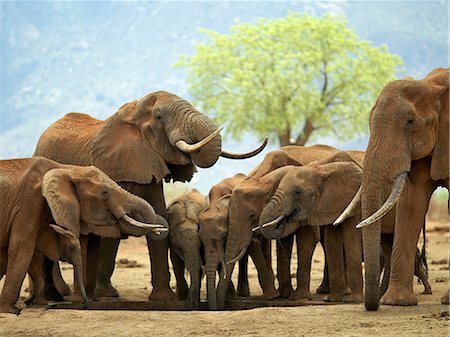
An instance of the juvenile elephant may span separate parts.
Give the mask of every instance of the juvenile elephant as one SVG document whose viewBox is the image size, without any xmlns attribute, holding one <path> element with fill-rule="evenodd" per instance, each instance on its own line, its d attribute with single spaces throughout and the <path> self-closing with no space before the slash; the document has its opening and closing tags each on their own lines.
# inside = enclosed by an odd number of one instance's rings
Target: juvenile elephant
<svg viewBox="0 0 450 337">
<path fill-rule="evenodd" d="M 177 292 L 179 299 L 184 300 L 188 297 L 190 309 L 198 309 L 199 305 L 203 259 L 201 249 L 202 245 L 199 236 L 199 213 L 205 201 L 205 196 L 194 189 L 176 198 L 168 207 L 168 220 L 170 227 L 170 231 L 169 235 L 171 251 L 171 258 L 177 283 Z M 189 291 L 184 275 L 185 267 L 189 271 L 190 277 Z"/>
<path fill-rule="evenodd" d="M 360 213 L 351 216 L 338 227 L 330 225 L 346 206 L 361 185 L 362 169 L 353 162 L 334 162 L 334 155 L 330 160 L 326 160 L 322 163 L 313 163 L 303 166 L 288 166 L 275 170 L 273 174 L 279 171 L 283 175 L 270 200 L 261 213 L 259 220 L 259 226 L 263 235 L 272 239 L 280 239 L 293 233 L 301 226 L 325 226 L 325 235 L 324 239 L 330 286 L 330 294 L 324 298 L 328 301 L 362 301 L 363 296 L 362 272 L 361 267 L 362 257 L 361 234 L 355 227 L 360 218 Z M 351 294 L 344 297 L 346 285 L 350 288 Z"/>
<path fill-rule="evenodd" d="M 335 148 L 323 145 L 315 145 L 310 147 L 294 146 L 287 146 L 267 154 L 263 161 L 250 173 L 246 179 L 233 189 L 229 203 L 229 222 L 228 235 L 225 250 L 225 260 L 228 264 L 226 278 L 219 281 L 218 290 L 218 309 L 224 308 L 225 296 L 230 278 L 235 262 L 242 257 L 252 241 L 253 234 L 252 229 L 258 225 L 258 220 L 261 212 L 270 199 L 281 177 L 270 173 L 278 168 L 288 165 L 304 165 L 327 157 L 336 152 Z M 300 233 L 297 237 L 297 243 L 301 268 L 297 272 L 297 289 L 295 293 L 292 287 L 290 273 L 290 262 L 293 240 L 293 236 L 281 240 L 281 244 L 277 244 L 277 276 L 279 284 L 279 291 L 281 296 L 295 299 L 312 297 L 309 290 L 311 258 L 318 239 L 317 229 L 310 227 L 299 228 Z M 270 252 L 270 248 L 263 248 L 263 252 Z M 267 265 L 268 270 L 273 273 L 271 265 Z M 270 256 L 266 257 L 266 262 L 271 260 Z"/>
<path fill-rule="evenodd" d="M 196 170 L 196 165 L 204 168 L 212 166 L 220 156 L 237 159 L 248 158 L 262 151 L 267 141 L 255 151 L 240 155 L 222 151 L 219 130 L 211 119 L 197 111 L 190 103 L 171 93 L 159 91 L 151 93 L 140 99 L 124 104 L 118 111 L 105 121 L 95 119 L 83 113 L 70 113 L 50 126 L 42 135 L 35 151 L 35 156 L 43 156 L 64 164 L 85 165 L 95 165 L 128 191 L 141 197 L 152 205 L 158 214 L 165 216 L 166 208 L 163 192 L 162 180 L 189 181 Z M 154 242 L 147 236 L 147 243 L 151 260 L 152 292 L 149 299 L 166 300 L 175 297 L 169 285 L 168 250 L 168 240 Z M 101 253 L 96 292 L 98 296 L 119 296 L 118 292 L 111 286 L 110 279 L 114 269 L 114 262 L 120 240 L 114 240 L 103 240 Z"/>
<path fill-rule="evenodd" d="M 208 195 L 209 205 L 200 214 L 200 226 L 199 235 L 202 241 L 204 247 L 207 279 L 207 288 L 209 308 L 217 311 L 216 276 L 218 269 L 221 277 L 225 277 L 227 268 L 225 263 L 224 248 L 227 239 L 228 227 L 228 207 L 232 189 L 246 178 L 244 174 L 238 174 L 232 177 L 227 178 L 212 187 Z M 265 297 L 270 299 L 279 296 L 275 288 L 273 282 L 273 273 L 267 267 L 264 255 L 261 249 L 261 244 L 258 239 L 253 238 L 249 249 L 249 253 L 253 260 L 258 271 L 258 277 Z M 239 261 L 239 269 L 237 295 L 244 296 L 249 296 L 248 273 L 247 267 L 248 256 L 244 256 Z"/>
<path fill-rule="evenodd" d="M 71 263 L 74 268 L 74 276 L 78 284 L 79 290 L 83 299 L 85 307 L 89 305 L 89 300 L 86 294 L 83 277 L 83 269 L 81 247 L 80 242 L 76 236 L 70 231 L 56 225 L 51 224 L 37 237 L 35 252 L 32 259 L 30 267 L 28 271 L 33 287 L 29 298 L 24 302 L 27 304 L 47 304 L 45 297 L 44 290 L 45 284 L 43 267 L 44 263 L 44 256 L 55 262 L 60 261 L 65 261 Z"/>
<path fill-rule="evenodd" d="M 367 310 L 377 310 L 379 305 L 379 270 L 380 220 L 396 205 L 395 227 L 389 286 L 380 303 L 392 305 L 416 305 L 418 301 L 413 291 L 413 279 L 415 255 L 418 238 L 423 225 L 432 193 L 439 185 L 449 189 L 449 69 L 437 68 L 420 81 L 410 78 L 389 82 L 382 90 L 370 113 L 370 138 L 365 157 L 362 190 L 355 196 L 355 200 L 360 199 L 363 222 L 357 226 L 363 227 L 363 236 L 365 271 L 365 306 Z M 448 292 L 442 299 L 442 303 L 448 303 Z M 360 207 L 357 201 L 350 203 L 354 207 Z"/>
<path fill-rule="evenodd" d="M 91 233 L 102 236 L 113 237 L 120 237 L 122 233 L 133 235 L 151 235 L 163 237 L 167 235 L 167 229 L 158 224 L 151 225 L 139 222 L 133 218 L 139 218 L 148 223 L 153 223 L 157 220 L 154 210 L 148 203 L 124 190 L 97 168 L 63 165 L 45 158 L 0 160 L 0 200 L 2 207 L 0 211 L 0 249 L 7 254 L 6 279 L 0 297 L 0 312 L 19 313 L 15 306 L 21 286 L 34 254 L 38 238 L 48 229 L 48 224 L 53 223 L 71 232 L 77 237 Z M 89 260 L 86 286 L 88 291 L 90 283 L 95 276 L 95 261 Z M 88 247 L 84 247 L 85 252 Z"/>
</svg>

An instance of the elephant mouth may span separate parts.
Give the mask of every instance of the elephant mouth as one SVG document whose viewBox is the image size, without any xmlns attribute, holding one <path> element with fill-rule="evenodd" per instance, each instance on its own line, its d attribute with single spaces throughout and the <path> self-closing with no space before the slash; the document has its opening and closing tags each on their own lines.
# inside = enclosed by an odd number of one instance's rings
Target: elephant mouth
<svg viewBox="0 0 450 337">
<path fill-rule="evenodd" d="M 279 216 L 275 219 L 269 222 L 264 223 L 258 226 L 253 228 L 252 231 L 254 232 L 258 230 L 263 229 L 269 230 L 274 231 L 274 233 L 280 234 L 283 233 L 287 225 L 298 220 L 299 219 L 296 219 L 300 211 L 300 210 L 296 208 L 293 210 L 288 214 L 283 214 Z"/>
</svg>

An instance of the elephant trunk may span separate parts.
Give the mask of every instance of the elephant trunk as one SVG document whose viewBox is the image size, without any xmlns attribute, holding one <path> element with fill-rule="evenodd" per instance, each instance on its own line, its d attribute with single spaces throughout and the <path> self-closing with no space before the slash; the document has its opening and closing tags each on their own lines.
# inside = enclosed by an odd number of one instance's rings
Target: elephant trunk
<svg viewBox="0 0 450 337">
<path fill-rule="evenodd" d="M 389 148 L 389 137 L 385 134 L 380 141 L 370 140 L 365 157 L 363 180 L 361 198 L 361 204 L 362 220 L 366 219 L 378 211 L 386 200 L 392 189 L 393 182 L 400 173 L 409 171 L 410 163 L 408 156 L 403 153 L 393 153 Z M 379 306 L 379 287 L 380 265 L 381 217 L 369 226 L 363 227 L 362 233 L 363 239 L 363 247 L 365 271 L 365 306 L 367 310 L 372 311 L 377 310 Z M 401 144 L 398 148 L 402 148 Z"/>
<path fill-rule="evenodd" d="M 161 240 L 167 237 L 168 233 L 168 225 L 164 218 L 159 215 L 157 215 L 152 206 L 144 200 L 130 193 L 124 189 L 118 186 L 117 190 L 114 190 L 111 199 L 114 205 L 119 205 L 112 208 L 115 216 L 119 221 L 120 230 L 126 234 L 136 236 L 147 235 L 154 240 Z"/>
<path fill-rule="evenodd" d="M 200 253 L 200 248 L 198 245 L 197 249 L 193 248 L 189 250 L 184 253 L 186 267 L 190 274 L 189 300 L 191 310 L 192 309 L 199 309 L 200 293 L 201 270 L 202 263 Z"/>
<path fill-rule="evenodd" d="M 216 277 L 219 263 L 223 262 L 223 252 L 217 252 L 217 251 L 211 254 L 205 254 L 206 265 L 207 285 L 207 293 L 209 308 L 211 310 L 217 310 L 218 308 L 217 302 L 216 281 Z M 224 265 L 222 268 L 222 273 L 227 271 Z M 205 248 L 205 252 L 208 252 L 210 249 Z"/>
<path fill-rule="evenodd" d="M 206 138 L 218 130 L 217 126 L 211 119 L 197 111 L 191 104 L 184 100 L 179 100 L 171 105 L 172 116 L 184 116 L 180 119 L 177 117 L 172 122 L 178 125 L 169 133 L 169 141 L 175 146 L 176 143 L 181 140 L 188 144 L 194 144 L 199 142 Z M 217 134 L 208 142 L 198 149 L 190 153 L 189 154 L 194 164 L 203 168 L 207 168 L 215 164 L 221 153 L 221 138 L 219 134 Z M 181 151 L 185 151 L 182 147 Z"/>
<path fill-rule="evenodd" d="M 83 276 L 82 267 L 81 263 L 75 263 L 74 265 L 74 269 L 76 277 L 84 304 L 83 303 L 83 308 L 86 309 L 87 309 L 89 305 L 89 301 L 88 297 L 86 293 L 85 284 L 84 286 Z"/>
</svg>

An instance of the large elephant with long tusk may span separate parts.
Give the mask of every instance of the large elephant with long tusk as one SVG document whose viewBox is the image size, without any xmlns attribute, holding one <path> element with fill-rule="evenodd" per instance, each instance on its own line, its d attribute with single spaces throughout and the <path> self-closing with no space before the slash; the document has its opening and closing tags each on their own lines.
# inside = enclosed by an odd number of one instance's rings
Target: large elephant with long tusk
<svg viewBox="0 0 450 337">
<path fill-rule="evenodd" d="M 379 305 L 379 273 L 380 221 L 396 205 L 396 215 L 390 277 L 388 289 L 381 299 L 381 304 L 398 305 L 415 305 L 418 301 L 413 291 L 413 278 L 416 247 L 419 235 L 424 223 L 431 195 L 438 186 L 449 188 L 449 69 L 438 68 L 434 70 L 422 80 L 414 80 L 410 77 L 388 83 L 381 92 L 370 114 L 370 138 L 365 157 L 362 188 L 338 221 L 342 220 L 355 207 L 359 207 L 360 200 L 363 221 L 357 227 L 363 227 L 363 238 L 365 269 L 365 305 L 367 310 L 377 310 Z M 442 299 L 442 303 L 448 304 L 448 292 Z"/>
<path fill-rule="evenodd" d="M 189 181 L 198 166 L 204 168 L 212 166 L 220 156 L 229 158 L 244 159 L 258 154 L 265 146 L 267 139 L 257 150 L 244 154 L 238 154 L 222 151 L 220 131 L 211 119 L 200 113 L 187 101 L 171 93 L 158 91 L 137 100 L 124 104 L 116 113 L 106 120 L 98 120 L 81 113 L 70 113 L 50 126 L 42 135 L 36 148 L 35 155 L 46 157 L 65 164 L 94 165 L 98 167 L 127 190 L 143 198 L 153 206 L 158 214 L 165 216 L 166 209 L 163 192 L 162 180 Z M 147 237 L 151 262 L 152 288 L 150 299 L 165 300 L 176 297 L 169 285 L 168 248 L 168 239 L 150 243 L 151 238 Z M 103 240 L 97 282 L 97 296 L 118 296 L 118 292 L 111 286 L 110 279 L 114 269 L 114 261 L 117 251 L 119 240 Z"/>
</svg>

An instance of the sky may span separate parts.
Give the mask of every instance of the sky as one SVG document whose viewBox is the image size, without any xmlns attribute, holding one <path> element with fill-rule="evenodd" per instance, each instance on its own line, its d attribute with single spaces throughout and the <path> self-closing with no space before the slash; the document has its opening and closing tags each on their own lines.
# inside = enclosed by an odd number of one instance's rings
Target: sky
<svg viewBox="0 0 450 337">
<path fill-rule="evenodd" d="M 165 90 L 191 100 L 186 80 L 186 70 L 172 66 L 182 54 L 192 55 L 195 51 L 195 45 L 206 40 L 199 27 L 226 33 L 235 22 L 254 22 L 259 18 L 282 18 L 290 11 L 307 12 L 313 15 L 332 13 L 346 16 L 350 27 L 363 39 L 372 41 L 375 46 L 386 44 L 391 52 L 401 56 L 404 61 L 404 73 L 397 74 L 400 78 L 407 74 L 420 79 L 435 67 L 448 67 L 448 18 L 449 10 L 447 1 L 188 1 L 115 1 L 9 2 L 1 1 L 0 8 L 2 19 L 0 29 L 1 56 L 0 119 L 0 159 L 31 156 L 41 133 L 52 123 L 70 111 L 84 112 L 102 120 L 111 115 L 123 104 L 157 90 Z M 263 159 L 264 154 L 278 147 L 272 139 L 266 150 L 255 158 L 241 161 L 222 159 L 212 168 L 198 171 L 190 184 L 205 193 L 218 181 L 239 172 L 247 173 Z M 239 142 L 225 136 L 224 148 L 231 151 L 247 151 L 257 146 L 260 140 L 248 134 Z M 367 135 L 345 143 L 333 138 L 314 139 L 314 142 L 324 143 L 344 149 L 366 149 Z"/>
</svg>

